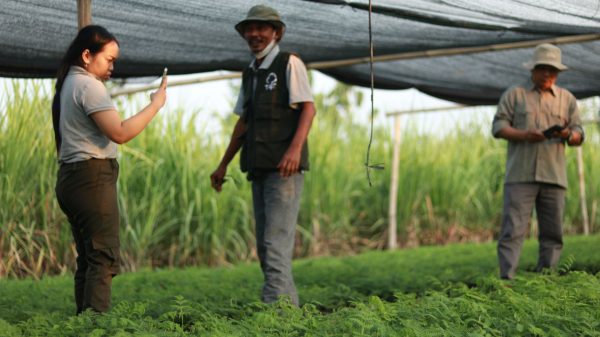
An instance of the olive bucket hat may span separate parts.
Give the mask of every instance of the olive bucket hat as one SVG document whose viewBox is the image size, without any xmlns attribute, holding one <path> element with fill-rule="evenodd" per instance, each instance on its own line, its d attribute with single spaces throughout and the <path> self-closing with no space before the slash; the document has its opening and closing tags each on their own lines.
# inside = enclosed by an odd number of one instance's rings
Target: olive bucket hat
<svg viewBox="0 0 600 337">
<path fill-rule="evenodd" d="M 237 30 L 239 34 L 243 36 L 244 31 L 244 27 L 247 23 L 252 22 L 267 22 L 273 25 L 276 30 L 280 30 L 281 34 L 280 39 L 284 35 L 286 26 L 281 19 L 279 13 L 274 9 L 270 7 L 263 5 L 254 5 L 248 12 L 246 18 L 235 25 L 235 29 Z"/>
</svg>

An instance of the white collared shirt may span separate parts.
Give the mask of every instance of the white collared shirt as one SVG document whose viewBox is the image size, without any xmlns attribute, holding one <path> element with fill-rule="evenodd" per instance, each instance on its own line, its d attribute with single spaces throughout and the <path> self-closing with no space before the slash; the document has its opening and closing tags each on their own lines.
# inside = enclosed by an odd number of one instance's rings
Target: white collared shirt
<svg viewBox="0 0 600 337">
<path fill-rule="evenodd" d="M 313 99 L 308 78 L 307 70 L 303 62 L 296 56 L 292 54 L 289 59 L 286 71 L 286 82 L 289 93 L 289 104 L 291 108 L 296 109 L 298 108 L 298 104 L 304 102 L 313 102 Z M 267 54 L 258 69 L 267 69 L 269 68 L 280 51 L 279 45 L 275 45 L 271 51 Z M 234 110 L 235 114 L 242 116 L 244 112 L 244 96 L 243 87 L 241 87 Z M 254 58 L 250 64 L 250 68 L 254 68 L 256 60 Z"/>
</svg>

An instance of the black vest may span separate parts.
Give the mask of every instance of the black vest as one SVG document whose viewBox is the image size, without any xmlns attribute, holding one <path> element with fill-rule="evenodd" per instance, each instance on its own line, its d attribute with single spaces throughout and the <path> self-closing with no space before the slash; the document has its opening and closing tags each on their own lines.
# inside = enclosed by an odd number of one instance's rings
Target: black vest
<svg viewBox="0 0 600 337">
<path fill-rule="evenodd" d="M 248 67 L 244 70 L 242 80 L 242 89 L 244 93 L 244 117 L 247 127 L 247 131 L 243 137 L 243 142 L 240 161 L 242 171 L 247 172 L 251 175 L 263 171 L 277 171 L 277 166 L 290 145 L 298 127 L 300 109 L 292 109 L 289 105 L 289 92 L 287 86 L 286 71 L 290 53 L 280 52 L 268 69 L 258 69 L 256 72 Z M 300 170 L 308 170 L 309 166 L 308 159 L 308 147 L 306 143 L 302 147 Z M 256 76 L 256 88 L 253 96 L 252 91 L 253 76 Z"/>
</svg>

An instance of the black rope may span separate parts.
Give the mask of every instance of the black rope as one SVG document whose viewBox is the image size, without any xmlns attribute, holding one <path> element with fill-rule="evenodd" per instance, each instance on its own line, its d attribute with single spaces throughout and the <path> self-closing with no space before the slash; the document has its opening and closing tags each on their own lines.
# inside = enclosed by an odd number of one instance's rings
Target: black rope
<svg viewBox="0 0 600 337">
<path fill-rule="evenodd" d="M 370 165 L 370 153 L 373 139 L 374 119 L 374 79 L 373 62 L 374 54 L 373 50 L 372 29 L 372 0 L 369 0 L 369 38 L 370 60 L 370 80 L 371 84 L 370 88 L 371 92 L 371 115 L 370 136 L 366 156 L 366 163 L 365 163 L 368 182 L 370 187 L 372 186 L 370 171 L 372 169 L 376 169 L 381 170 L 385 168 L 382 164 L 378 164 Z"/>
</svg>

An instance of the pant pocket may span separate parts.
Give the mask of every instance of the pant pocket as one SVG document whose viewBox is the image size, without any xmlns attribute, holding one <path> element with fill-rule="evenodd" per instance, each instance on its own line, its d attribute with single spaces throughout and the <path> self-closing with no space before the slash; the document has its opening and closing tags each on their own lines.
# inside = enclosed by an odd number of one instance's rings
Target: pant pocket
<svg viewBox="0 0 600 337">
<path fill-rule="evenodd" d="M 121 263 L 120 249 L 117 247 L 101 248 L 99 249 L 91 247 L 87 254 L 88 270 L 92 269 L 99 274 L 97 277 L 114 276 L 120 273 L 120 261 Z"/>
</svg>

